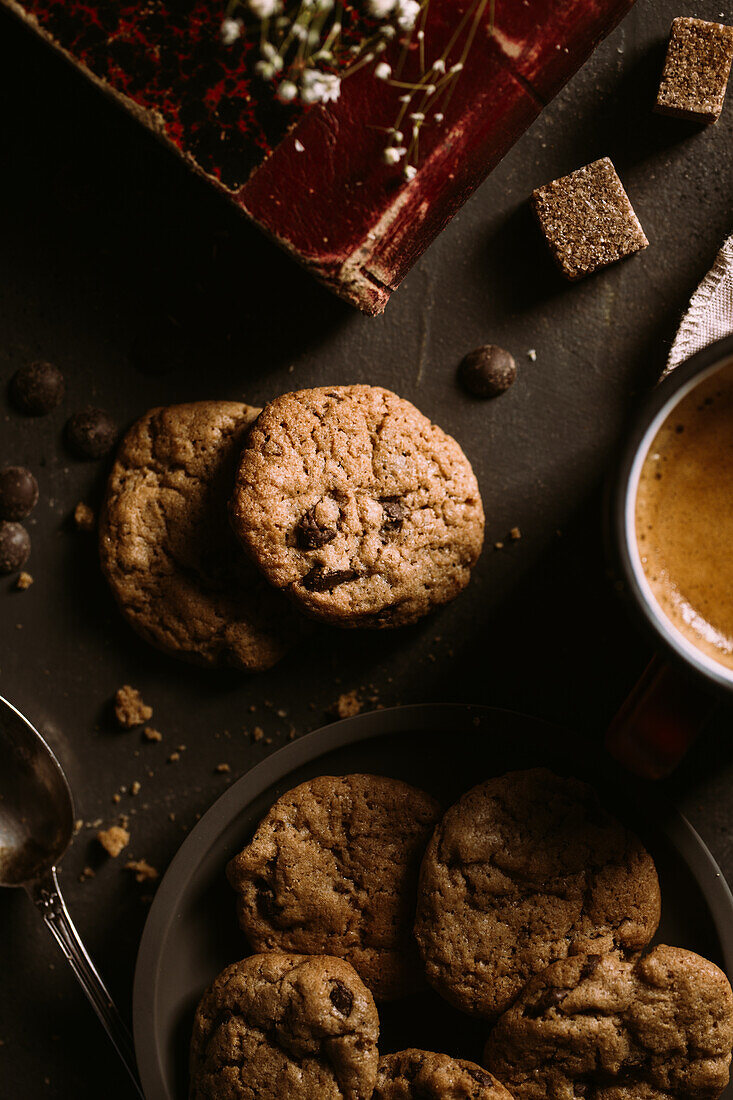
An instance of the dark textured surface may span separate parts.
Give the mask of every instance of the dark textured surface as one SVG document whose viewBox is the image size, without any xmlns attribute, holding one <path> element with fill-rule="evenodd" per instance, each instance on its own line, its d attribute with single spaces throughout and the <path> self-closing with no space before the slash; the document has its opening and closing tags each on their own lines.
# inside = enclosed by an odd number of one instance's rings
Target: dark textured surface
<svg viewBox="0 0 733 1100">
<path fill-rule="evenodd" d="M 660 372 L 680 311 L 730 229 L 733 109 L 704 131 L 652 113 L 671 20 L 680 10 L 669 0 L 640 0 L 631 14 L 514 150 L 411 274 L 382 319 L 363 318 L 316 286 L 144 134 L 4 15 L 0 20 L 0 85 L 3 164 L 0 210 L 0 462 L 28 465 L 38 477 L 42 497 L 31 518 L 33 588 L 16 593 L 12 578 L 0 582 L 0 687 L 45 730 L 65 761 L 83 819 L 111 824 L 120 810 L 132 811 L 130 854 L 164 868 L 186 831 L 228 782 L 286 738 L 290 722 L 300 732 L 318 725 L 341 690 L 375 684 L 382 704 L 436 700 L 476 701 L 524 709 L 580 728 L 596 740 L 650 653 L 605 578 L 599 485 L 632 410 Z M 389 637 L 342 634 L 296 653 L 271 673 L 251 679 L 181 666 L 141 644 L 120 619 L 99 575 L 92 538 L 74 530 L 70 515 L 78 499 L 98 503 L 103 467 L 69 460 L 60 441 L 66 417 L 89 402 L 109 409 L 123 425 L 157 403 L 218 397 L 258 403 L 289 387 L 359 381 L 385 385 L 401 393 L 458 438 L 476 468 L 486 506 L 488 546 L 468 593 L 434 619 Z M 20 1097 L 127 1097 L 130 1091 L 74 981 L 24 896 L 0 894 L 2 992 L 0 996 L 0 1093 Z M 572 287 L 556 273 L 525 201 L 532 189 L 602 155 L 611 155 L 652 245 L 642 254 Z M 83 831 L 64 861 L 62 877 L 71 912 L 125 1012 L 128 1008 L 134 959 L 151 885 L 140 885 L 116 863 L 99 866 L 89 830 Z M 733 876 L 730 714 L 724 713 L 672 785 L 728 875 Z M 3 386 L 18 366 L 37 357 L 58 362 L 69 383 L 66 401 L 46 419 L 24 420 L 8 406 Z M 456 387 L 455 370 L 464 353 L 489 340 L 516 354 L 520 376 L 510 392 L 491 403 L 476 402 Z M 141 689 L 165 740 L 153 745 L 114 730 L 107 701 L 126 681 Z M 696 15 L 732 22 L 733 8 L 701 0 Z M 113 805 L 113 792 L 138 778 L 141 794 Z M 258 724 L 273 741 L 252 743 L 241 731 Z M 517 524 L 523 538 L 491 550 Z M 96 879 L 76 881 L 86 864 L 98 867 Z M 175 765 L 165 759 L 180 743 L 188 746 Z"/>
</svg>

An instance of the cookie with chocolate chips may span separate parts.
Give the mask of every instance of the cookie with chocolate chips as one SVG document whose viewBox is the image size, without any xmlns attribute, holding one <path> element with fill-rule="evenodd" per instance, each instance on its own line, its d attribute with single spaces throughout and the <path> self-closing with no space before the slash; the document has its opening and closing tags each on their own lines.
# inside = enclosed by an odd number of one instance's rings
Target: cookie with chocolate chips
<svg viewBox="0 0 733 1100">
<path fill-rule="evenodd" d="M 271 1100 L 370 1100 L 375 1083 L 378 1063 L 378 1014 L 372 997 L 349 963 L 329 956 L 307 957 L 289 954 L 255 955 L 226 968 L 206 991 L 195 1014 L 190 1056 L 190 1100 L 219 1100 L 224 1097 Z"/>
<path fill-rule="evenodd" d="M 557 959 L 585 952 L 637 952 L 650 942 L 660 918 L 660 890 L 654 862 L 637 837 L 602 809 L 591 787 L 541 768 L 505 774 L 471 789 L 445 815 L 431 838 L 421 867 L 415 929 L 429 983 L 454 1006 L 470 1014 L 492 1018 L 504 1011 L 532 976 Z"/>
<path fill-rule="evenodd" d="M 630 961 L 611 955 L 583 955 L 557 961 L 532 979 L 509 1010 L 499 1019 L 486 1045 L 484 1064 L 504 1082 L 516 1100 L 688 1100 L 717 1098 L 728 1083 L 733 1035 L 733 996 L 728 980 L 717 966 L 692 952 L 660 944 L 646 956 Z"/>
<path fill-rule="evenodd" d="M 109 480 L 100 522 L 101 565 L 124 616 L 148 642 L 173 655 L 207 665 L 228 665 L 258 671 L 272 666 L 300 636 L 297 616 L 288 602 L 266 584 L 236 542 L 227 521 L 227 502 L 244 436 L 259 410 L 243 404 L 223 401 L 207 401 L 154 409 L 141 418 L 128 432 L 119 449 Z"/>
<path fill-rule="evenodd" d="M 240 463 L 230 508 L 233 530 L 265 577 L 311 616 L 341 627 L 393 627 L 414 622 L 433 608 L 454 598 L 466 585 L 483 546 L 484 518 L 478 486 L 470 465 L 459 444 L 398 395 L 378 387 L 355 385 L 304 390 L 281 396 L 267 406 L 249 432 Z"/>
<path fill-rule="evenodd" d="M 411 1049 L 384 1056 L 380 1059 L 376 1086 L 372 1100 L 465 1100 L 512 1100 L 511 1095 L 502 1084 L 485 1069 L 469 1061 L 450 1057 L 444 1054 Z"/>
<path fill-rule="evenodd" d="M 236 892 L 238 919 L 253 948 L 258 951 L 282 950 L 311 954 L 330 953 L 349 960 L 378 1001 L 389 1000 L 420 988 L 424 984 L 416 945 L 412 936 L 416 883 L 421 856 L 441 811 L 432 796 L 396 779 L 359 774 L 339 777 L 322 776 L 302 784 L 279 798 L 264 818 L 250 843 L 228 864 L 227 875 Z"/>
</svg>

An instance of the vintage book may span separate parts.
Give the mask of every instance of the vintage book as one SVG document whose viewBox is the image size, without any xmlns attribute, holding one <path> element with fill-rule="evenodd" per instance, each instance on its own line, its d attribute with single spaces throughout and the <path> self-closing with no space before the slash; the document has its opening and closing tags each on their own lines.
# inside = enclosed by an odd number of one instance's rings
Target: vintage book
<svg viewBox="0 0 733 1100">
<path fill-rule="evenodd" d="M 396 120 L 399 90 L 375 78 L 367 66 L 342 81 L 340 99 L 325 106 L 303 107 L 276 103 L 270 86 L 253 73 L 258 46 L 251 37 L 226 46 L 220 38 L 217 2 L 203 0 L 0 0 L 100 87 L 113 96 L 319 280 L 367 313 L 380 313 L 411 266 L 542 109 L 632 5 L 635 0 L 496 0 L 493 23 L 487 11 L 444 112 L 445 120 L 424 126 L 415 178 L 407 181 L 401 168 L 383 163 L 384 132 Z M 457 22 L 473 0 L 431 0 L 425 31 L 425 56 L 436 57 L 447 47 Z M 407 76 L 416 59 L 407 57 Z"/>
</svg>

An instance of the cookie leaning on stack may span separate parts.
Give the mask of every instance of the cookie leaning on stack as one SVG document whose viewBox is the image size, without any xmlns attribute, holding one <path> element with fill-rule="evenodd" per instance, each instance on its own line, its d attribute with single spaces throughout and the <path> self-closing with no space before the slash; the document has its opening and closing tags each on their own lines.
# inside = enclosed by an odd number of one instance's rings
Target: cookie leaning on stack
<svg viewBox="0 0 733 1100">
<path fill-rule="evenodd" d="M 689 951 L 660 944 L 640 959 L 628 961 L 612 955 L 583 955 L 558 961 L 532 979 L 509 1010 L 499 1019 L 487 1043 L 484 1060 L 487 1067 L 501 1078 L 517 1100 L 564 1100 L 569 1097 L 612 1097 L 616 1100 L 694 1100 L 718 1097 L 728 1083 L 733 1037 L 733 995 L 727 978 L 714 964 Z"/>
<path fill-rule="evenodd" d="M 227 865 L 227 877 L 237 893 L 237 913 L 242 928 L 255 951 L 294 951 L 310 954 L 334 954 L 349 961 L 378 1001 L 393 1000 L 425 985 L 419 958 L 411 933 L 418 869 L 428 838 L 440 815 L 439 804 L 428 794 L 396 779 L 358 774 L 338 777 L 323 776 L 303 783 L 277 800 L 259 826 L 251 842 Z"/>
<path fill-rule="evenodd" d="M 341 627 L 394 627 L 414 622 L 434 608 L 453 599 L 466 585 L 483 546 L 484 516 L 477 480 L 467 459 L 457 442 L 432 423 L 409 402 L 380 387 L 353 385 L 304 390 L 284 395 L 267 405 L 247 435 L 230 507 L 233 530 L 257 566 L 275 587 L 284 591 L 304 614 Z"/>
<path fill-rule="evenodd" d="M 508 1007 L 531 976 L 558 958 L 587 951 L 639 951 L 650 942 L 659 922 L 661 901 L 658 878 L 653 861 L 636 837 L 602 809 L 594 791 L 585 784 L 540 768 L 510 773 L 488 781 L 467 792 L 443 817 L 430 841 L 421 867 L 415 930 L 429 981 L 456 1008 L 473 1015 L 494 1018 Z"/>
</svg>

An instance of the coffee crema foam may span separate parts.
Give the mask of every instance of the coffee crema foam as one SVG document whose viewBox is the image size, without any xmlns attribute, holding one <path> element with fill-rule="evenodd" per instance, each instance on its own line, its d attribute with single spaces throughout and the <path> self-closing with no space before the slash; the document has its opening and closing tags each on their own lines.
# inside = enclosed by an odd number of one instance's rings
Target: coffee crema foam
<svg viewBox="0 0 733 1100">
<path fill-rule="evenodd" d="M 702 381 L 674 407 L 655 437 L 644 461 L 637 489 L 635 512 L 637 545 L 642 566 L 656 602 L 677 631 L 697 649 L 729 669 L 733 669 L 733 361 Z"/>
</svg>

